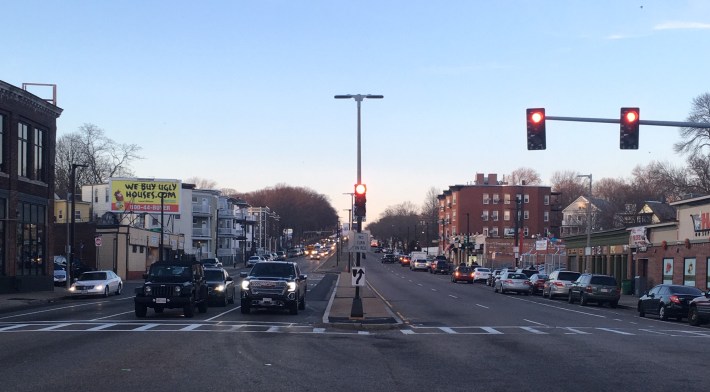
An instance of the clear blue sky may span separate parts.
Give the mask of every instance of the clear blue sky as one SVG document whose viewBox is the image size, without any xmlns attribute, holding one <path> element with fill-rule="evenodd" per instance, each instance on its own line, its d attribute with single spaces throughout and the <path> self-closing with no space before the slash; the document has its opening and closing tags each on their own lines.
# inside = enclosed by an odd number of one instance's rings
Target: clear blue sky
<svg viewBox="0 0 710 392">
<path fill-rule="evenodd" d="M 684 121 L 694 97 L 709 91 L 710 1 L 621 1 L 379 1 L 93 1 L 3 0 L 1 80 L 19 86 L 24 82 L 57 83 L 61 114 L 58 135 L 76 131 L 83 123 L 96 124 L 117 142 L 139 144 L 145 158 L 132 164 L 137 177 L 188 179 L 196 176 L 216 181 L 218 186 L 248 192 L 281 183 L 306 187 L 328 196 L 343 217 L 356 179 L 356 102 L 332 99 L 335 94 L 382 93 L 385 99 L 365 101 L 362 109 L 363 177 L 368 186 L 368 220 L 376 220 L 385 207 L 407 201 L 422 205 L 427 189 L 471 182 L 477 172 L 505 174 L 525 165 L 538 171 L 547 185 L 554 171 L 569 170 L 593 174 L 595 179 L 629 177 L 634 166 L 656 160 L 683 163 L 671 148 L 679 138 L 677 128 L 642 126 L 639 151 L 619 151 L 619 125 L 547 122 L 547 151 L 526 151 L 525 109 L 545 106 L 548 115 L 617 118 L 621 106 L 640 106 L 642 119 Z"/>
</svg>

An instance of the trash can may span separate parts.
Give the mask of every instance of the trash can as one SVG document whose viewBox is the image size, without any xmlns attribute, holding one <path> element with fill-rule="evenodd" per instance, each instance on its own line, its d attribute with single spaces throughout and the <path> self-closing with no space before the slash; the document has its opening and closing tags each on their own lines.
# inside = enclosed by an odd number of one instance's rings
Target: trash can
<svg viewBox="0 0 710 392">
<path fill-rule="evenodd" d="M 621 281 L 621 288 L 622 294 L 626 295 L 630 295 L 633 293 L 632 288 L 632 282 L 630 279 L 626 279 Z"/>
<path fill-rule="evenodd" d="M 635 294 L 638 298 L 639 297 L 643 296 L 646 290 L 646 283 L 647 285 L 646 277 L 638 276 L 634 276 L 634 282 Z"/>
</svg>

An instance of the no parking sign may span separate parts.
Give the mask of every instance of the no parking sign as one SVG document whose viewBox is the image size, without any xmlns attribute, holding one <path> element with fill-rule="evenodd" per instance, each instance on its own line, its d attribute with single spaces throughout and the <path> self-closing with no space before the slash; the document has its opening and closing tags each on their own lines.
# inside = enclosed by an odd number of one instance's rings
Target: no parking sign
<svg viewBox="0 0 710 392">
<path fill-rule="evenodd" d="M 102 238 L 100 235 L 95 237 L 95 246 L 97 247 L 101 247 L 102 245 Z"/>
</svg>

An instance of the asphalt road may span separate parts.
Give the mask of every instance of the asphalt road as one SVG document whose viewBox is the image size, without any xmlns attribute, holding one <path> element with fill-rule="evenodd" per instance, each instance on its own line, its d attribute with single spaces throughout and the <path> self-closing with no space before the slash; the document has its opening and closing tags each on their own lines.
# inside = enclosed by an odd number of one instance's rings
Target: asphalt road
<svg viewBox="0 0 710 392">
<path fill-rule="evenodd" d="M 160 316 L 149 311 L 147 319 L 134 318 L 130 286 L 121 296 L 64 300 L 42 308 L 0 315 L 0 374 L 4 391 L 79 390 L 123 391 L 127 390 L 186 391 L 247 390 L 259 391 L 466 390 L 509 391 L 590 391 L 609 390 L 632 391 L 704 390 L 708 380 L 705 358 L 710 342 L 710 327 L 695 328 L 684 322 L 665 322 L 652 318 L 641 319 L 632 311 L 605 307 L 570 305 L 565 302 L 512 294 L 496 294 L 486 285 L 452 284 L 447 276 L 411 271 L 396 264 L 381 265 L 376 254 L 363 261 L 369 281 L 406 323 L 397 330 L 344 330 L 320 323 L 334 282 L 334 275 L 313 273 L 315 262 L 299 259 L 302 268 L 309 273 L 309 290 L 306 310 L 295 316 L 279 312 L 257 312 L 243 316 L 236 305 L 209 308 L 208 312 L 186 320 L 179 311 L 167 311 Z"/>
</svg>

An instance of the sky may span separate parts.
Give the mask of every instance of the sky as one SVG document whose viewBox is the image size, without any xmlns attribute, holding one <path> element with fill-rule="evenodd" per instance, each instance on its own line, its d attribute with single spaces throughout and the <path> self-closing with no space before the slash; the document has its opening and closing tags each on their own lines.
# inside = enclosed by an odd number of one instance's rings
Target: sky
<svg viewBox="0 0 710 392">
<path fill-rule="evenodd" d="M 249 192 L 281 184 L 308 188 L 327 196 L 345 222 L 357 174 L 357 102 L 333 99 L 336 94 L 382 94 L 385 98 L 361 103 L 362 177 L 368 188 L 367 221 L 375 221 L 386 208 L 405 202 L 422 205 L 431 186 L 442 192 L 452 185 L 472 183 L 477 173 L 505 175 L 523 166 L 536 170 L 547 186 L 554 172 L 570 170 L 600 178 L 630 178 L 633 168 L 655 160 L 681 165 L 685 159 L 673 152 L 672 144 L 680 140 L 678 128 L 641 126 L 639 150 L 620 150 L 618 124 L 547 121 L 547 150 L 527 151 L 525 108 L 544 107 L 548 116 L 618 118 L 620 107 L 639 107 L 641 120 L 685 121 L 696 96 L 709 92 L 710 1 L 655 0 L 421 1 L 342 0 L 176 1 L 0 0 L 4 17 L 0 29 L 5 54 L 0 65 L 0 80 L 20 87 L 23 82 L 57 84 L 58 106 L 64 110 L 58 121 L 58 138 L 88 123 L 98 126 L 115 142 L 141 145 L 141 158 L 130 165 L 138 178 L 183 179 L 197 177 L 216 181 L 217 187 Z M 30 91 L 46 99 L 52 91 L 34 87 Z"/>
</svg>

